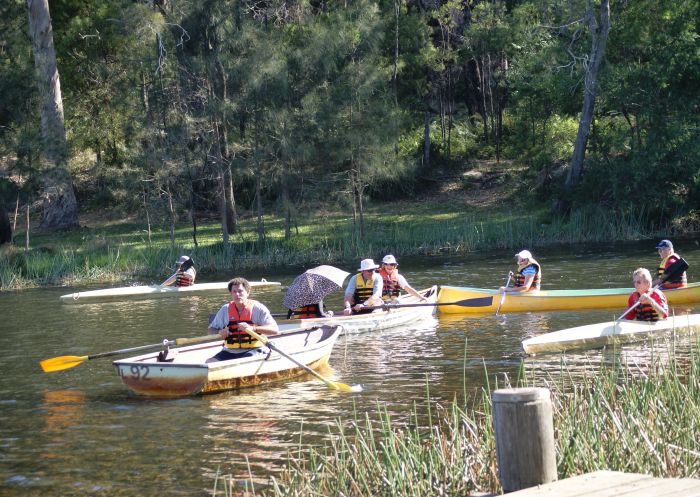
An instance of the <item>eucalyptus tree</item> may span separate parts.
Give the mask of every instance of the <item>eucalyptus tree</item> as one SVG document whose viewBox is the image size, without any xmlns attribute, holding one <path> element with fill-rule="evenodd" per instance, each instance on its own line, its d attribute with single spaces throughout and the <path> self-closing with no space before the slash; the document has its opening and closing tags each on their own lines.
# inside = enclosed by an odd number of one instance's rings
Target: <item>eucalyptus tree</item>
<svg viewBox="0 0 700 497">
<path fill-rule="evenodd" d="M 43 192 L 43 208 L 41 224 L 42 228 L 62 228 L 78 226 L 78 207 L 72 183 L 72 178 L 67 168 L 68 154 L 59 74 L 57 69 L 51 21 L 48 0 L 27 0 L 29 24 L 29 33 L 32 43 L 36 76 L 35 80 L 38 88 L 40 103 L 42 146 L 43 157 L 47 164 L 42 174 Z"/>
</svg>

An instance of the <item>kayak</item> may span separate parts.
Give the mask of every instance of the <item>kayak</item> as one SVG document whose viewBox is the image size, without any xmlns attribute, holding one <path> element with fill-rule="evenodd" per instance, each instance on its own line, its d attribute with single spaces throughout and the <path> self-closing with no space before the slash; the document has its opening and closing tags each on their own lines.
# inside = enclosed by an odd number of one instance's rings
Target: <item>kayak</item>
<svg viewBox="0 0 700 497">
<path fill-rule="evenodd" d="M 570 328 L 537 336 L 521 341 L 524 352 L 531 354 L 551 352 L 560 352 L 568 350 L 600 347 L 611 344 L 619 344 L 635 342 L 666 335 L 670 333 L 677 334 L 688 334 L 700 331 L 700 314 L 675 315 L 665 320 L 652 322 L 629 320 L 614 321 Z"/>
<path fill-rule="evenodd" d="M 547 290 L 517 294 L 507 293 L 499 312 L 553 311 L 558 310 L 597 309 L 613 308 L 626 309 L 629 295 L 633 292 L 633 288 L 611 288 L 609 289 Z M 498 308 L 502 295 L 497 289 L 485 289 L 465 287 L 441 286 L 438 297 L 439 311 L 445 313 L 495 313 Z M 700 283 L 691 283 L 687 287 L 663 291 L 670 306 L 700 302 Z M 456 305 L 445 305 L 454 302 Z"/>
<path fill-rule="evenodd" d="M 404 326 L 432 317 L 434 312 L 437 299 L 437 285 L 417 292 L 426 297 L 426 302 L 421 302 L 418 298 L 408 294 L 398 297 L 398 301 L 395 305 L 389 304 L 383 309 L 378 309 L 370 313 L 346 316 L 338 315 L 331 317 L 300 319 L 282 322 L 281 326 L 318 325 L 336 325 L 342 327 L 342 334 L 351 334 L 378 331 Z"/>
<path fill-rule="evenodd" d="M 210 393 L 255 386 L 302 375 L 307 372 L 297 364 L 275 351 L 250 357 L 205 363 L 222 349 L 222 340 L 202 344 L 170 349 L 164 359 L 159 360 L 160 352 L 153 352 L 112 362 L 117 374 L 126 387 L 137 394 L 152 397 L 177 397 Z M 297 328 L 268 338 L 275 346 L 302 364 L 314 370 L 326 365 L 340 331 L 340 327 L 324 326 L 316 326 L 305 328 Z"/>
<path fill-rule="evenodd" d="M 103 301 L 118 300 L 136 298 L 154 298 L 178 296 L 186 296 L 209 292 L 222 294 L 228 292 L 228 282 L 214 282 L 210 283 L 202 283 L 184 287 L 152 285 L 144 286 L 119 287 L 67 294 L 60 297 L 61 302 L 69 304 L 74 303 L 89 303 Z M 258 289 L 280 286 L 280 282 L 269 282 L 264 279 L 260 281 L 250 281 L 251 288 Z"/>
</svg>

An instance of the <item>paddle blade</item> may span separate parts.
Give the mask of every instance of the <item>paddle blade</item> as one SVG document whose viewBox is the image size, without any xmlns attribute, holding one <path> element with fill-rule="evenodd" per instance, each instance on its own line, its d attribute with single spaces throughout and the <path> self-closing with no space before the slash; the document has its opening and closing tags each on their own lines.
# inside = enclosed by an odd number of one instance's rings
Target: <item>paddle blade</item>
<svg viewBox="0 0 700 497">
<path fill-rule="evenodd" d="M 60 356 L 40 361 L 40 366 L 45 373 L 52 372 L 68 369 L 76 366 L 89 359 L 89 356 Z"/>
<path fill-rule="evenodd" d="M 362 385 L 355 385 L 351 386 L 346 384 L 332 381 L 328 381 L 328 384 L 337 390 L 348 393 L 355 393 L 362 392 L 363 390 Z"/>
</svg>

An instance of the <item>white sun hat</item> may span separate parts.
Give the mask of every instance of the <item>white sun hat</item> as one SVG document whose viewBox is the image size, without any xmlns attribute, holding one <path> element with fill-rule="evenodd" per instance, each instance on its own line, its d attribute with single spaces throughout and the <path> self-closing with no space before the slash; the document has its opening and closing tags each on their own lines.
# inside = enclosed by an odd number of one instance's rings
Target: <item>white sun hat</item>
<svg viewBox="0 0 700 497">
<path fill-rule="evenodd" d="M 396 258 L 393 255 L 389 254 L 385 256 L 384 257 L 382 261 L 383 264 L 396 264 L 398 265 Z"/>
<path fill-rule="evenodd" d="M 371 258 L 369 259 L 363 259 L 361 262 L 360 266 L 359 271 L 367 271 L 379 268 L 379 267 Z"/>
<path fill-rule="evenodd" d="M 527 259 L 529 260 L 533 259 L 533 257 L 530 251 L 526 250 L 523 250 L 515 254 L 515 257 L 523 259 Z"/>
<path fill-rule="evenodd" d="M 190 260 L 190 257 L 186 256 L 187 255 L 183 255 L 178 259 L 177 264 L 180 265 L 184 263 L 189 260 Z"/>
</svg>

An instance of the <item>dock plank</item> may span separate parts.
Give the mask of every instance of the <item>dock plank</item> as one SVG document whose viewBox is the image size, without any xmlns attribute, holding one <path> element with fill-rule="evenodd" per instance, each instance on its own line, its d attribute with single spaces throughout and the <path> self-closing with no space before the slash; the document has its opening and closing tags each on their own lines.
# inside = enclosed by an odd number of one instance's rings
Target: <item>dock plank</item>
<svg viewBox="0 0 700 497">
<path fill-rule="evenodd" d="M 666 478 L 656 478 L 649 475 L 609 471 L 598 471 L 510 493 L 509 496 L 516 497 L 628 497 L 657 497 L 661 496 L 678 497 L 700 496 L 700 480 L 687 478 L 680 479 Z"/>
</svg>

